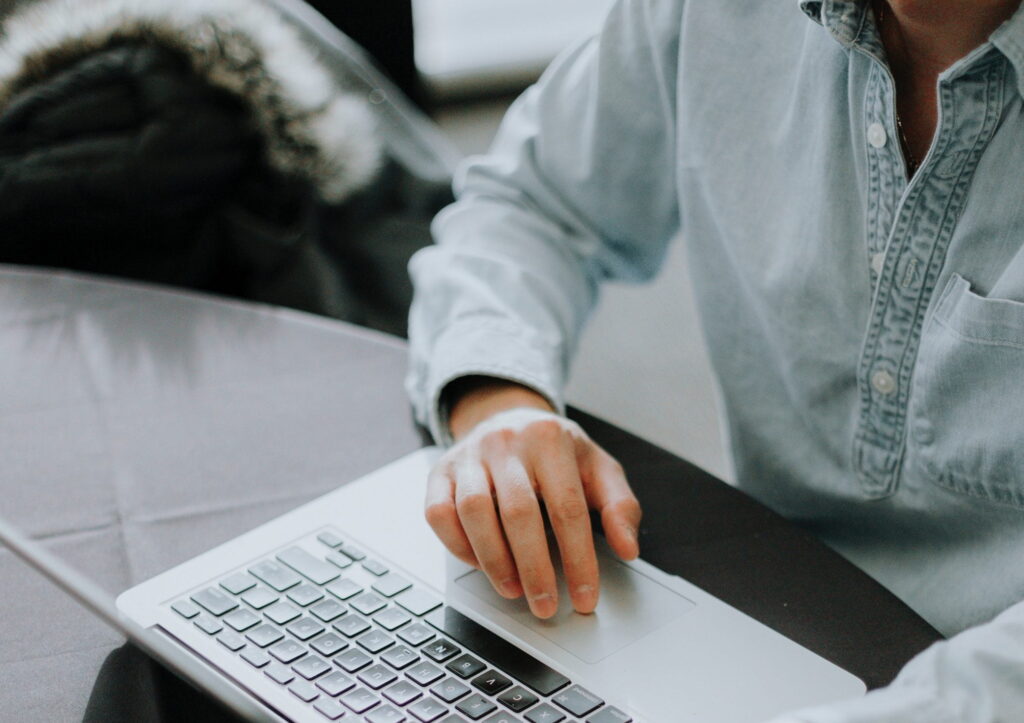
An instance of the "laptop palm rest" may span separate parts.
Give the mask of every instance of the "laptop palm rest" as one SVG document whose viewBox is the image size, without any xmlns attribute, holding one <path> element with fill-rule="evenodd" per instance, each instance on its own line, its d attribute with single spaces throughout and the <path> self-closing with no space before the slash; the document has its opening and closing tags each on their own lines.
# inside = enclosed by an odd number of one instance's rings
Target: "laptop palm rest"
<svg viewBox="0 0 1024 723">
<path fill-rule="evenodd" d="M 541 620 L 532 615 L 524 598 L 508 601 L 494 591 L 487 577 L 480 571 L 474 570 L 456 578 L 456 584 L 477 599 L 520 623 L 586 663 L 597 663 L 634 642 L 655 632 L 695 607 L 693 602 L 625 565 L 604 549 L 604 545 L 598 545 L 598 559 L 601 577 L 599 605 L 592 615 L 582 615 L 573 611 L 563 574 L 558 575 L 559 593 L 559 610 L 551 619 Z"/>
</svg>

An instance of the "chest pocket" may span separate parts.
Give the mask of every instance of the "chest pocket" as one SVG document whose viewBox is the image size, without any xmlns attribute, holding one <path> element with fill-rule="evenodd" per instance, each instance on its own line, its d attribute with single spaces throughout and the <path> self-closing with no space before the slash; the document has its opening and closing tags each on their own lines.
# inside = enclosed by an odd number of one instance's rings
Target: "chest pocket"
<svg viewBox="0 0 1024 723">
<path fill-rule="evenodd" d="M 1000 503 L 1024 508 L 1024 302 L 986 298 L 973 292 L 968 281 L 955 273 L 949 280 L 922 335 L 912 391 L 910 429 L 917 462 L 934 483 L 963 494 L 991 499 Z"/>
</svg>

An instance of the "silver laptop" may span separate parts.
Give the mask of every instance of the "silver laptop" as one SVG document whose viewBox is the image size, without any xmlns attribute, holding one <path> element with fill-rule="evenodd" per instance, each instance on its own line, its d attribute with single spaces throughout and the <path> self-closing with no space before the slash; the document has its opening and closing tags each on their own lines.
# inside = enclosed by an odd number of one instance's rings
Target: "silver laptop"
<svg viewBox="0 0 1024 723">
<path fill-rule="evenodd" d="M 371 723 L 484 721 L 488 723 L 586 721 L 590 723 L 689 721 L 704 723 L 758 723 L 785 711 L 862 695 L 866 686 L 857 678 L 686 582 L 640 560 L 627 563 L 600 549 L 602 592 L 596 613 L 585 616 L 572 612 L 568 603 L 548 622 L 534 619 L 523 601 L 507 601 L 492 591 L 485 576 L 450 557 L 426 524 L 422 512 L 423 487 L 437 450 L 430 447 L 410 455 L 122 593 L 114 606 L 95 586 L 3 523 L 0 539 L 159 660 L 248 719 L 262 721 L 367 721 Z"/>
</svg>

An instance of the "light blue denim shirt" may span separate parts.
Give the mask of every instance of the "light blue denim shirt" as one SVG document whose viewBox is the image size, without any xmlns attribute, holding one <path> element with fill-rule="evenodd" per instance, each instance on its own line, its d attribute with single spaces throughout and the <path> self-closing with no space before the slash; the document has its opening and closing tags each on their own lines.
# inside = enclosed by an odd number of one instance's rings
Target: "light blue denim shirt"
<svg viewBox="0 0 1024 723">
<path fill-rule="evenodd" d="M 739 486 L 816 534 L 887 586 L 939 629 L 956 638 L 921 655 L 892 687 L 851 706 L 808 714 L 799 720 L 1024 721 L 1024 587 L 1024 12 L 1019 12 L 982 46 L 943 73 L 938 84 L 939 120 L 932 147 L 909 183 L 898 137 L 892 80 L 867 2 L 860 0 L 623 0 L 615 6 L 599 36 L 563 55 L 511 109 L 491 153 L 465 163 L 457 179 L 458 201 L 434 223 L 438 245 L 417 254 L 411 266 L 418 293 L 411 316 L 412 362 L 408 385 L 419 415 L 444 439 L 437 397 L 446 383 L 463 374 L 488 374 L 528 383 L 559 404 L 573 348 L 603 279 L 646 280 L 658 270 L 668 243 L 683 232 L 710 353 L 722 393 Z"/>
</svg>

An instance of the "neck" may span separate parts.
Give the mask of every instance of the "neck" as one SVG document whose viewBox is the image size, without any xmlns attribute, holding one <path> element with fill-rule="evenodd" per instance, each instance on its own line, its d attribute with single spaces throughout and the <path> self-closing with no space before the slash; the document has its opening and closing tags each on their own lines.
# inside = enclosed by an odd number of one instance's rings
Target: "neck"
<svg viewBox="0 0 1024 723">
<path fill-rule="evenodd" d="M 1010 17 L 1020 4 L 1021 0 L 887 0 L 881 0 L 875 11 L 886 14 L 886 20 L 883 24 L 883 38 L 892 64 L 914 75 L 935 76 L 982 44 L 997 27 Z"/>
</svg>

